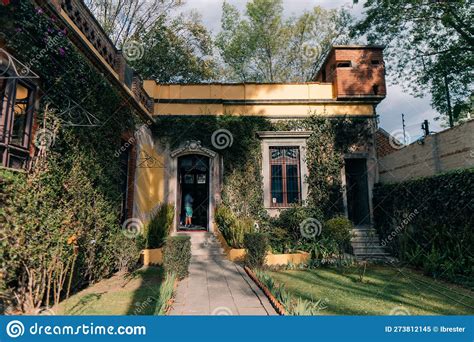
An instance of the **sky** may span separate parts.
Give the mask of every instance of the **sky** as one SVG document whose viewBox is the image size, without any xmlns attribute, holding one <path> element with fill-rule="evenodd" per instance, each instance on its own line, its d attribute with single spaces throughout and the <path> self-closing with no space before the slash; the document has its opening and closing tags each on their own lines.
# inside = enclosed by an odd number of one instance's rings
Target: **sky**
<svg viewBox="0 0 474 342">
<path fill-rule="evenodd" d="M 401 86 L 393 84 L 393 80 L 387 77 L 388 88 L 387 89 L 387 97 L 377 106 L 377 112 L 380 117 L 380 126 L 387 131 L 394 134 L 399 138 L 402 127 L 401 113 L 405 113 L 405 120 L 407 136 L 407 143 L 413 142 L 418 138 L 422 136 L 421 124 L 426 118 L 430 123 L 430 130 L 436 132 L 442 130 L 439 122 L 433 119 L 439 115 L 430 105 L 430 100 L 429 96 L 424 98 L 415 98 L 402 90 Z M 363 14 L 362 0 L 357 5 L 353 5 L 351 0 L 283 0 L 284 10 L 284 16 L 299 15 L 304 11 L 318 5 L 328 9 L 344 6 L 357 18 L 361 18 Z M 224 0 L 186 0 L 180 11 L 187 12 L 193 10 L 197 12 L 201 15 L 203 23 L 214 35 L 219 32 L 222 12 L 222 4 Z M 247 0 L 227 0 L 227 2 L 235 6 L 242 12 L 244 12 Z M 384 63 L 391 63 L 388 59 Z"/>
</svg>

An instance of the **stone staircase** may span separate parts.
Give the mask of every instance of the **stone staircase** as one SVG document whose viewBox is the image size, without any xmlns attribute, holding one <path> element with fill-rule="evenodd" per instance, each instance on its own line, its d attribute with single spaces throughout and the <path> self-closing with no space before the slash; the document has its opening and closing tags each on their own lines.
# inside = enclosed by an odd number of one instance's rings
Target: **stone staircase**
<svg viewBox="0 0 474 342">
<path fill-rule="evenodd" d="M 191 237 L 191 250 L 192 258 L 203 258 L 201 259 L 210 258 L 224 258 L 225 254 L 223 249 L 220 244 L 215 235 L 209 232 L 180 232 L 176 235 L 187 235 Z"/>
<path fill-rule="evenodd" d="M 357 227 L 352 230 L 352 235 L 351 242 L 353 249 L 354 256 L 359 260 L 367 260 L 388 261 L 392 259 L 389 253 L 387 253 L 384 247 L 380 245 L 380 240 L 378 234 L 374 228 L 369 226 L 365 226 L 363 227 Z"/>
</svg>

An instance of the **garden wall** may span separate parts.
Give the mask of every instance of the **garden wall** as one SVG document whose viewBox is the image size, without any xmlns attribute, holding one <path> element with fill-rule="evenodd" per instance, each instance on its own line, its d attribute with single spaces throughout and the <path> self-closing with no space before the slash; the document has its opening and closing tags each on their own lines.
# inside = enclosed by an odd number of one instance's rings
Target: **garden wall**
<svg viewBox="0 0 474 342">
<path fill-rule="evenodd" d="M 423 143 L 417 142 L 379 159 L 379 179 L 381 183 L 387 183 L 400 182 L 406 180 L 431 176 L 459 168 L 467 168 L 474 167 L 474 119 L 453 128 L 424 138 Z"/>
</svg>

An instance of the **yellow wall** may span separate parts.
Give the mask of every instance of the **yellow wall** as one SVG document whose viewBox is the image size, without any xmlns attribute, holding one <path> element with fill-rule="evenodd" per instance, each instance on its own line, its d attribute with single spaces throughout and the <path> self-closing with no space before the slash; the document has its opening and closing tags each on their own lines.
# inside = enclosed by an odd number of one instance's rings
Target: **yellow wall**
<svg viewBox="0 0 474 342">
<path fill-rule="evenodd" d="M 257 116 L 280 117 L 284 118 L 289 117 L 304 117 L 310 114 L 323 116 L 358 115 L 373 115 L 374 112 L 372 104 L 337 104 L 339 103 L 311 105 L 299 104 L 245 105 L 202 104 L 163 103 L 155 103 L 154 111 L 154 115 L 220 115 L 227 114 L 242 115 Z"/>
<path fill-rule="evenodd" d="M 333 116 L 348 115 L 352 116 L 363 115 L 374 115 L 373 103 L 359 101 L 349 102 L 337 101 L 334 95 L 332 85 L 327 83 L 302 83 L 280 84 L 203 84 L 181 85 L 167 85 L 157 84 L 153 81 L 145 81 L 144 87 L 150 96 L 156 100 L 154 108 L 154 115 L 222 115 L 227 114 L 257 116 L 278 117 L 284 118 L 291 117 L 303 117 L 311 114 Z M 208 103 L 213 100 L 217 103 Z"/>
<path fill-rule="evenodd" d="M 139 145 L 139 154 L 138 152 L 135 186 L 135 202 L 138 210 L 144 215 L 149 216 L 157 205 L 163 202 L 165 198 L 165 162 L 164 157 L 157 152 L 152 144 Z"/>
</svg>

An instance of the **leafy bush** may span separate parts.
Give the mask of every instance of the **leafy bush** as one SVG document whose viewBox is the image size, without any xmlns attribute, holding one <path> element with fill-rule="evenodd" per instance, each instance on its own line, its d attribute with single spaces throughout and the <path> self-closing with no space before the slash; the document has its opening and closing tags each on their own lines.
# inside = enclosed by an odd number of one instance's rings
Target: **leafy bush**
<svg viewBox="0 0 474 342">
<path fill-rule="evenodd" d="M 188 270 L 190 262 L 191 256 L 191 246 L 190 237 L 181 235 L 182 236 L 173 236 L 167 238 L 163 250 L 163 263 L 166 274 L 175 273 L 178 279 L 184 279 L 188 274 Z"/>
<path fill-rule="evenodd" d="M 276 227 L 270 227 L 264 230 L 267 232 L 268 237 L 268 241 L 270 249 L 274 254 L 283 254 L 291 251 L 294 247 L 289 237 L 288 231 L 282 228 Z"/>
<path fill-rule="evenodd" d="M 254 220 L 249 217 L 238 218 L 231 210 L 231 209 L 221 204 L 216 210 L 215 215 L 215 220 L 218 227 L 228 244 L 230 246 L 234 248 L 244 248 L 244 235 L 247 233 L 252 233 L 254 230 Z"/>
<path fill-rule="evenodd" d="M 244 244 L 246 251 L 246 257 L 245 261 L 246 265 L 252 268 L 261 268 L 265 265 L 265 260 L 268 248 L 268 242 L 266 234 L 260 233 L 247 233 L 244 237 Z"/>
<path fill-rule="evenodd" d="M 162 247 L 167 236 L 169 235 L 170 229 L 173 223 L 174 215 L 174 206 L 166 203 L 162 203 L 156 210 L 150 221 L 146 227 L 145 231 L 146 247 L 148 249 L 158 248 Z"/>
<path fill-rule="evenodd" d="M 352 233 L 353 225 L 351 221 L 345 217 L 341 216 L 338 216 L 333 218 L 326 221 L 323 226 L 322 232 L 322 236 L 327 238 L 333 240 L 338 247 L 341 252 L 345 251 L 349 251 L 351 244 L 350 242 Z"/>
<path fill-rule="evenodd" d="M 136 269 L 139 265 L 139 259 L 140 251 L 145 247 L 145 241 L 143 237 L 139 235 L 132 239 L 128 237 L 121 233 L 119 233 L 114 236 L 112 244 L 116 247 L 115 251 L 116 255 L 116 269 L 125 271 L 130 272 Z"/>
<path fill-rule="evenodd" d="M 451 172 L 432 177 L 412 180 L 398 184 L 375 185 L 374 194 L 374 214 L 375 226 L 380 236 L 382 244 L 395 256 L 413 266 L 424 269 L 425 273 L 434 276 L 440 276 L 455 281 L 472 281 L 474 273 L 474 259 L 469 252 L 474 244 L 474 196 L 474 169 L 468 169 Z"/>
<path fill-rule="evenodd" d="M 273 225 L 287 231 L 288 238 L 290 243 L 295 246 L 299 245 L 304 238 L 301 231 L 301 224 L 306 220 L 310 219 L 321 220 L 322 215 L 318 210 L 309 207 L 299 206 L 295 206 L 281 211 L 279 217 L 273 220 Z"/>
</svg>

